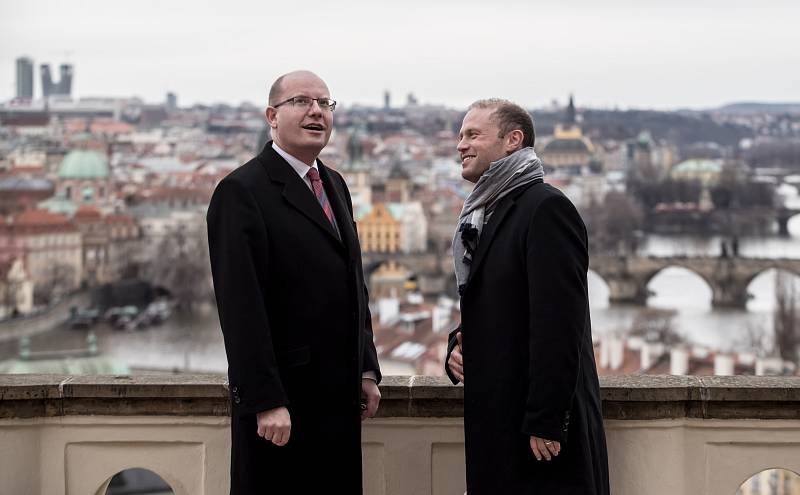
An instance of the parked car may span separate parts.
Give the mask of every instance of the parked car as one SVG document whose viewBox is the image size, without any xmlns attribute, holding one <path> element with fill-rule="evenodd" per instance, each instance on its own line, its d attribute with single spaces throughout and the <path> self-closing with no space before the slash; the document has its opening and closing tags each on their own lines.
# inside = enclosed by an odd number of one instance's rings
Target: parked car
<svg viewBox="0 0 800 495">
<path fill-rule="evenodd" d="M 70 315 L 67 320 L 68 326 L 73 329 L 89 329 L 99 321 L 100 313 L 99 309 L 93 308 L 86 308 L 80 309 L 76 307 L 72 307 L 70 310 Z"/>
<path fill-rule="evenodd" d="M 104 315 L 106 320 L 116 329 L 123 329 L 127 328 L 128 324 L 138 316 L 140 312 L 136 306 L 132 306 L 113 307 L 108 309 Z"/>
</svg>

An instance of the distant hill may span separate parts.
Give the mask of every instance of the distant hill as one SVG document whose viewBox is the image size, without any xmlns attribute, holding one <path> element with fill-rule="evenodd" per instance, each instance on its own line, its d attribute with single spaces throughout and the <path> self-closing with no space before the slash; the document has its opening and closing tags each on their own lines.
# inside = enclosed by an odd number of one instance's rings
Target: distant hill
<svg viewBox="0 0 800 495">
<path fill-rule="evenodd" d="M 580 112 L 583 118 L 582 126 L 585 134 L 593 138 L 621 140 L 635 138 L 642 130 L 649 130 L 655 139 L 666 139 L 675 143 L 681 147 L 700 142 L 715 142 L 725 146 L 735 146 L 742 138 L 754 136 L 752 130 L 740 125 L 715 122 L 708 113 L 685 114 L 672 112 L 629 110 L 623 111 L 586 109 Z M 555 124 L 563 119 L 563 113 L 539 111 L 533 113 L 537 135 L 544 136 L 552 133 Z"/>
<path fill-rule="evenodd" d="M 765 113 L 777 114 L 790 113 L 800 113 L 800 102 L 792 103 L 772 103 L 750 102 L 738 102 L 725 105 L 714 110 L 715 112 L 731 114 L 742 114 Z"/>
</svg>

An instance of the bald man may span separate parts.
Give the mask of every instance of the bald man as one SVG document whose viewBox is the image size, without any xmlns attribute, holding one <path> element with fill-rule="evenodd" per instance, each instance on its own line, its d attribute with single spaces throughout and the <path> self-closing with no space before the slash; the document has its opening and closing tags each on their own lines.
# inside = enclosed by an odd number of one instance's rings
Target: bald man
<svg viewBox="0 0 800 495">
<path fill-rule="evenodd" d="M 335 103 L 325 82 L 310 71 L 297 71 L 279 77 L 271 87 L 266 115 L 273 139 L 260 154 L 227 176 L 216 188 L 207 215 L 211 264 L 218 310 L 228 359 L 232 438 L 230 494 L 339 493 L 362 493 L 360 421 L 374 415 L 378 407 L 380 375 L 350 195 L 342 176 L 319 161 L 317 156 L 330 140 Z"/>
</svg>

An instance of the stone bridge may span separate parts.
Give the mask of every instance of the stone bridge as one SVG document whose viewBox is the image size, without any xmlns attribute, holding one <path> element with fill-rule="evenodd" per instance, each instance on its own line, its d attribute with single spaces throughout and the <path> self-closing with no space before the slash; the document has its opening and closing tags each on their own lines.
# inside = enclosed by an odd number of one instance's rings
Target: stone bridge
<svg viewBox="0 0 800 495">
<path fill-rule="evenodd" d="M 371 273 L 381 265 L 387 262 L 392 261 L 404 267 L 414 274 L 421 275 L 452 275 L 454 272 L 452 258 L 444 254 L 440 254 L 428 252 L 414 253 L 381 253 L 367 252 L 362 254 L 362 261 L 364 269 L 366 273 Z"/>
<path fill-rule="evenodd" d="M 779 269 L 800 276 L 800 259 L 778 259 L 731 257 L 668 257 L 614 256 L 592 255 L 590 259 L 590 269 L 599 275 L 609 286 L 611 303 L 646 304 L 649 293 L 647 287 L 651 280 L 664 269 L 670 267 L 682 267 L 700 276 L 713 291 L 712 305 L 716 307 L 745 308 L 749 298 L 748 287 L 755 277 L 769 269 Z M 366 272 L 371 273 L 385 262 L 392 261 L 421 277 L 429 276 L 454 277 L 452 259 L 447 255 L 432 253 L 363 253 L 363 264 Z"/>
<path fill-rule="evenodd" d="M 755 277 L 769 269 L 778 269 L 800 276 L 800 259 L 773 259 L 730 257 L 677 257 L 593 256 L 590 260 L 590 269 L 596 273 L 609 285 L 611 303 L 621 303 L 645 304 L 648 297 L 648 283 L 662 270 L 669 267 L 682 267 L 700 276 L 713 291 L 712 305 L 716 307 L 745 308 L 749 297 L 747 288 Z"/>
<path fill-rule="evenodd" d="M 778 229 L 778 234 L 784 237 L 788 237 L 790 234 L 788 230 L 788 224 L 790 219 L 796 215 L 800 214 L 800 208 L 794 208 L 785 206 L 780 208 L 776 212 L 776 218 Z"/>
</svg>

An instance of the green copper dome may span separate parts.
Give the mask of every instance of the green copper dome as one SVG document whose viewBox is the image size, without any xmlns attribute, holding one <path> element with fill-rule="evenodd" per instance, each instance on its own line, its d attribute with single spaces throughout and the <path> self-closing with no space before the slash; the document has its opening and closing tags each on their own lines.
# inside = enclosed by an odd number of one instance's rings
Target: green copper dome
<svg viewBox="0 0 800 495">
<path fill-rule="evenodd" d="M 96 151 L 78 150 L 73 150 L 66 155 L 61 164 L 59 170 L 58 175 L 60 179 L 106 179 L 109 175 L 109 169 L 107 161 L 104 155 Z"/>
</svg>

